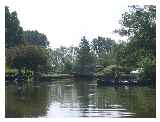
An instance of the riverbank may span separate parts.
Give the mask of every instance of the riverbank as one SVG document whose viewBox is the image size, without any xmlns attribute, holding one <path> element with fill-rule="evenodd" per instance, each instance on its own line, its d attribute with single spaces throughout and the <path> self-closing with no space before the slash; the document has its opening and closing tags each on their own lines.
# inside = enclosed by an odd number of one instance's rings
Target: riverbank
<svg viewBox="0 0 160 122">
<path fill-rule="evenodd" d="M 34 80 L 43 81 L 51 81 L 55 79 L 60 79 L 73 78 L 74 76 L 70 74 L 37 74 L 37 77 L 36 75 Z M 5 81 L 7 82 L 11 82 L 19 80 L 25 80 L 23 81 L 27 80 L 25 81 L 31 80 L 29 81 L 33 80 L 33 75 L 31 76 L 26 75 L 28 74 L 23 74 L 21 75 L 21 79 L 18 79 L 18 74 L 14 72 L 15 73 L 6 73 L 5 76 Z"/>
<path fill-rule="evenodd" d="M 110 76 L 104 75 L 103 76 L 101 75 L 84 76 L 77 76 L 76 74 L 76 76 L 72 74 L 38 74 L 34 80 L 33 80 L 33 76 L 24 75 L 21 76 L 21 79 L 18 79 L 18 77 L 16 73 L 6 73 L 6 77 L 5 75 L 6 80 L 5 80 L 7 85 L 7 83 L 24 83 L 23 81 L 29 82 L 28 81 L 32 82 L 35 81 L 34 82 L 38 81 L 39 82 L 43 82 L 47 81 L 52 82 L 56 80 L 65 79 L 95 79 L 97 81 L 97 85 L 100 86 L 117 85 L 149 85 L 152 83 L 145 81 L 146 82 L 142 81 L 139 81 L 137 76 L 136 75 L 128 74 L 122 74 L 118 76 L 120 77 L 116 78 Z"/>
</svg>

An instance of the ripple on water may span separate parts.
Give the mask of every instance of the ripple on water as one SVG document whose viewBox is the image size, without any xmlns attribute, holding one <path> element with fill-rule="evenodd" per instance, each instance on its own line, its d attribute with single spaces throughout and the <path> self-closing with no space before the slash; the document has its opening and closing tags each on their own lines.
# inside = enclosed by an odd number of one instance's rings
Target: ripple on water
<svg viewBox="0 0 160 122">
<path fill-rule="evenodd" d="M 73 85 L 63 85 L 66 87 L 73 87 Z"/>
</svg>

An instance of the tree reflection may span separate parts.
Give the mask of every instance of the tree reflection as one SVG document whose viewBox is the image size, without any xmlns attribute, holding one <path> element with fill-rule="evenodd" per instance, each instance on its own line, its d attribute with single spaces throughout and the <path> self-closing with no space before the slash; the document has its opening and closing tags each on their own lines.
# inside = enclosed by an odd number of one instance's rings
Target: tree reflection
<svg viewBox="0 0 160 122">
<path fill-rule="evenodd" d="M 21 89 L 15 86 L 8 86 L 6 92 L 6 117 L 37 117 L 46 116 L 46 114 L 48 107 L 48 88 L 44 86 L 45 87 L 36 86 L 30 85 L 32 84 L 28 84 L 21 88 Z"/>
</svg>

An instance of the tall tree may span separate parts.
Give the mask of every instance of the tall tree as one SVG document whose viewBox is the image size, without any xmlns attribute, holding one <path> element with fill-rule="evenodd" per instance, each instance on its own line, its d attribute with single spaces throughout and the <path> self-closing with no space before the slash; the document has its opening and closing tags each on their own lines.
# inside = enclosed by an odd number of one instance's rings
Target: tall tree
<svg viewBox="0 0 160 122">
<path fill-rule="evenodd" d="M 122 16 L 120 23 L 122 26 L 122 28 L 118 30 L 116 30 L 120 35 L 124 35 L 129 37 L 130 45 L 136 47 L 136 48 L 135 52 L 138 49 L 143 49 L 148 52 L 146 53 L 151 53 L 154 57 L 156 54 L 156 7 L 152 5 L 147 6 L 142 7 L 136 6 L 131 6 L 129 12 L 125 12 Z"/>
<path fill-rule="evenodd" d="M 9 7 L 6 6 L 5 9 L 5 46 L 6 48 L 15 47 L 18 45 L 20 45 L 22 42 L 22 36 L 23 30 L 21 26 L 20 27 L 20 23 L 17 16 L 17 12 L 16 11 L 12 12 L 9 11 Z"/>
<path fill-rule="evenodd" d="M 74 70 L 76 74 L 81 75 L 93 75 L 93 74 L 95 70 L 95 59 L 90 49 L 89 42 L 86 40 L 85 35 L 81 40 L 79 47 L 78 53 L 77 56 L 77 60 Z"/>
<path fill-rule="evenodd" d="M 92 48 L 95 52 L 98 57 L 100 57 L 110 51 L 113 46 L 114 46 L 115 42 L 115 41 L 110 38 L 98 37 L 99 38 L 94 38 L 91 43 L 92 43 Z"/>
<path fill-rule="evenodd" d="M 129 12 L 125 12 L 122 16 L 120 23 L 122 25 L 121 29 L 114 31 L 117 32 L 121 35 L 124 35 L 129 37 L 129 41 L 125 49 L 125 54 L 127 54 L 123 57 L 126 59 L 133 59 L 131 60 L 127 60 L 127 62 L 123 65 L 130 65 L 142 68 L 143 70 L 141 71 L 142 75 L 142 80 L 151 80 L 155 81 L 156 53 L 156 6 L 150 5 L 146 5 L 148 6 L 139 7 L 141 6 L 131 6 Z"/>
<path fill-rule="evenodd" d="M 104 59 L 105 58 L 106 58 L 107 53 L 109 53 L 114 45 L 115 45 L 115 41 L 110 38 L 98 37 L 99 38 L 94 38 L 91 43 L 91 47 L 95 54 L 97 58 L 97 64 L 101 64 L 102 66 Z"/>
</svg>

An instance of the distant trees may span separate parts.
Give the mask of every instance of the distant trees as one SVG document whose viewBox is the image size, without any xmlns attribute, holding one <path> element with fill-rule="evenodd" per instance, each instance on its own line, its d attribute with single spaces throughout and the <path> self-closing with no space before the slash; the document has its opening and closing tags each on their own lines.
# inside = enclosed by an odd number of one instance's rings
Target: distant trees
<svg viewBox="0 0 160 122">
<path fill-rule="evenodd" d="M 20 27 L 20 23 L 17 16 L 17 12 L 16 11 L 12 12 L 9 11 L 9 7 L 6 6 L 5 9 L 5 46 L 6 48 L 15 47 L 18 45 L 22 44 L 22 40 L 23 30 L 21 26 Z"/>
<path fill-rule="evenodd" d="M 98 38 L 94 38 L 91 43 L 92 43 L 92 49 L 93 49 L 95 53 L 98 58 L 102 57 L 103 55 L 107 55 L 105 54 L 110 51 L 115 44 L 115 41 L 110 38 L 106 38 L 102 37 L 99 36 Z"/>
<path fill-rule="evenodd" d="M 57 48 L 53 50 L 50 50 L 50 56 L 49 56 L 52 63 L 53 68 L 53 72 L 58 73 L 73 73 L 76 75 L 93 75 L 96 71 L 96 65 L 100 65 L 105 66 L 111 65 L 111 62 L 114 64 L 109 57 L 106 60 L 106 58 L 111 52 L 116 44 L 115 41 L 109 38 L 100 37 L 96 38 L 94 38 L 89 44 L 89 41 L 84 36 L 81 40 L 79 47 L 72 47 L 72 46 L 68 48 L 64 47 Z M 111 61 L 110 63 L 107 64 L 106 61 Z M 112 58 L 113 60 L 113 57 Z"/>
<path fill-rule="evenodd" d="M 110 38 L 106 38 L 102 37 L 99 36 L 98 38 L 94 38 L 91 43 L 91 48 L 93 51 L 97 59 L 97 64 L 103 65 L 104 61 L 104 60 L 106 57 L 106 56 L 111 50 L 116 43 L 115 42 L 115 41 Z"/>
<path fill-rule="evenodd" d="M 73 68 L 73 66 L 75 63 L 77 55 L 77 52 L 78 48 L 76 47 L 70 46 L 72 47 L 62 47 L 54 49 L 55 50 L 50 49 L 49 54 L 50 54 L 49 59 L 51 63 L 53 68 L 53 72 L 58 73 L 71 73 Z"/>
<path fill-rule="evenodd" d="M 27 44 L 31 45 L 35 45 L 43 47 L 48 47 L 49 46 L 49 42 L 46 36 L 46 35 L 43 34 L 38 32 L 39 31 L 33 31 L 27 30 L 29 31 L 23 31 L 23 41 Z"/>
</svg>

